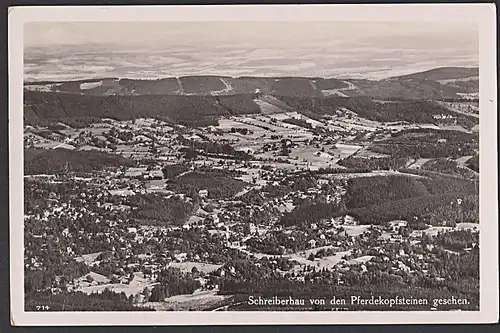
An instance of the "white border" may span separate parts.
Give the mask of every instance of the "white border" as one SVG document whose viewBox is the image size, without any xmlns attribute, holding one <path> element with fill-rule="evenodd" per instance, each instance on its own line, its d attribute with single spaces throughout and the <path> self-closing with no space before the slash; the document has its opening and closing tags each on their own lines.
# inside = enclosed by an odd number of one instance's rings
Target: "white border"
<svg viewBox="0 0 500 333">
<path fill-rule="evenodd" d="M 206 325 L 263 324 L 378 324 L 425 323 L 492 323 L 498 321 L 498 239 L 497 174 L 496 41 L 496 23 L 495 6 L 491 4 L 427 4 L 395 5 L 386 4 L 382 5 L 297 5 L 193 6 L 134 6 L 10 7 L 8 20 L 9 38 L 9 89 L 10 105 L 9 109 L 10 203 L 10 263 L 11 293 L 11 323 L 17 326 L 52 325 Z M 474 22 L 479 25 L 480 37 L 480 167 L 480 219 L 483 224 L 480 235 L 481 252 L 480 311 L 472 312 L 242 312 L 145 312 L 135 315 L 129 312 L 24 312 L 23 231 L 23 99 L 22 91 L 23 79 L 23 23 L 38 22 L 143 21 L 155 22 L 170 21 L 324 21 L 461 22 Z"/>
</svg>

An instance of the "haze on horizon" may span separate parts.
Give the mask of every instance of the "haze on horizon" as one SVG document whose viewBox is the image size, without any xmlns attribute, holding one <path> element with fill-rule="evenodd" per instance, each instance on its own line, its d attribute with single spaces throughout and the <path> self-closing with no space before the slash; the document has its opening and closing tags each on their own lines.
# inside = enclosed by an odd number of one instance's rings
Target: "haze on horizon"
<svg viewBox="0 0 500 333">
<path fill-rule="evenodd" d="M 70 79 L 111 76 L 145 78 L 191 75 L 264 76 L 315 76 L 322 77 L 341 76 L 379 78 L 445 66 L 478 67 L 478 27 L 467 23 L 390 23 L 362 22 L 283 22 L 269 23 L 231 22 L 217 23 L 195 22 L 114 22 L 56 23 L 27 23 L 24 28 L 25 62 L 25 80 Z"/>
</svg>

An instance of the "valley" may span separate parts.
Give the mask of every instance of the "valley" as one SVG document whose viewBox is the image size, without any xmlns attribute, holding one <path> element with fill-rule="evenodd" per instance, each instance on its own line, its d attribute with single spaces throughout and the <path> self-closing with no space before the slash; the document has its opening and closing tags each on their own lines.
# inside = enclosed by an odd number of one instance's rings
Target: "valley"
<svg viewBox="0 0 500 333">
<path fill-rule="evenodd" d="M 369 294 L 378 289 L 388 296 L 403 293 L 417 297 L 434 297 L 436 293 L 459 295 L 470 300 L 469 311 L 479 308 L 479 132 L 478 69 L 471 68 L 444 68 L 381 80 L 337 78 L 191 76 L 153 80 L 109 78 L 61 82 L 26 82 L 24 95 L 25 287 L 28 308 L 42 301 L 56 309 L 75 310 L 93 303 L 94 311 L 114 307 L 126 310 L 264 310 L 268 308 L 248 308 L 245 302 L 249 295 L 309 297 L 330 295 Z M 367 310 L 362 305 L 350 310 Z"/>
</svg>

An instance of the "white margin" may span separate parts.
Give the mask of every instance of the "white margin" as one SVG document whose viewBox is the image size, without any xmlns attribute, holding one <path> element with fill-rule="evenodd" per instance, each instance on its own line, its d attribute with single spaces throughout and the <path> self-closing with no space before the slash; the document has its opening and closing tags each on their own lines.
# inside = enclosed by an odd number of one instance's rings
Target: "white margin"
<svg viewBox="0 0 500 333">
<path fill-rule="evenodd" d="M 494 4 L 460 4 L 311 5 L 179 6 L 75 6 L 9 7 L 8 25 L 9 35 L 9 89 L 10 231 L 11 325 L 16 326 L 157 325 L 223 325 L 246 324 L 363 324 L 490 323 L 498 322 L 498 261 L 497 150 L 496 13 Z M 433 311 L 411 312 L 382 312 L 374 311 L 352 312 L 102 312 L 24 312 L 23 198 L 23 23 L 36 22 L 108 22 L 147 21 L 151 22 L 174 21 L 227 21 L 298 21 L 447 22 L 475 22 L 479 25 L 480 37 L 479 53 L 480 65 L 480 218 L 482 226 L 480 236 L 480 311 L 443 312 Z"/>
</svg>

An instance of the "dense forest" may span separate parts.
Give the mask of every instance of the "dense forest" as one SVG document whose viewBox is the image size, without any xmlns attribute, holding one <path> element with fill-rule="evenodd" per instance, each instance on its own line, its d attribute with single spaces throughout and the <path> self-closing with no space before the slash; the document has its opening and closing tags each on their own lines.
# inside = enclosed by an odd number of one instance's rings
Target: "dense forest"
<svg viewBox="0 0 500 333">
<path fill-rule="evenodd" d="M 412 79 L 435 80 L 455 79 L 459 79 L 479 76 L 479 68 L 475 67 L 440 67 L 421 72 L 413 73 L 392 78 L 394 79 L 405 80 Z"/>
<path fill-rule="evenodd" d="M 436 237 L 436 243 L 444 247 L 444 248 L 456 251 L 463 251 L 467 248 L 473 248 L 479 244 L 479 233 L 473 233 L 463 230 L 455 230 L 450 232 L 444 233 L 439 233 Z"/>
<path fill-rule="evenodd" d="M 61 174 L 64 172 L 78 172 L 87 173 L 98 170 L 102 170 L 104 167 L 135 166 L 136 162 L 132 160 L 116 155 L 95 151 L 79 151 L 60 148 L 55 149 L 24 149 L 24 171 L 26 175 L 43 174 Z"/>
<path fill-rule="evenodd" d="M 193 277 L 191 273 L 183 274 L 180 269 L 172 267 L 168 267 L 167 269 L 163 270 L 159 274 L 158 280 L 158 284 L 153 289 L 149 301 L 156 302 L 163 301 L 165 298 L 181 294 L 191 294 L 200 287 L 200 283 Z"/>
<path fill-rule="evenodd" d="M 423 184 L 424 184 L 427 190 L 431 194 L 460 193 L 473 194 L 479 194 L 479 185 L 478 178 L 476 177 L 469 179 L 464 178 L 431 171 L 407 169 L 402 169 L 399 171 L 406 173 L 421 176 L 418 180 Z"/>
<path fill-rule="evenodd" d="M 348 182 L 348 189 L 346 195 L 346 205 L 349 209 L 369 206 L 389 201 L 404 199 L 413 197 L 424 196 L 429 194 L 425 186 L 414 177 L 406 176 L 393 175 L 389 176 L 381 176 L 352 178 Z"/>
<path fill-rule="evenodd" d="M 339 79 L 331 78 L 326 79 L 324 78 L 315 78 L 314 82 L 317 88 L 321 90 L 327 90 L 338 89 L 347 88 L 350 86 L 344 81 Z"/>
<path fill-rule="evenodd" d="M 184 139 L 186 138 L 179 137 L 179 142 L 189 147 L 182 148 L 179 150 L 186 153 L 185 156 L 187 158 L 195 158 L 199 153 L 208 156 L 223 158 L 231 157 L 237 160 L 250 160 L 251 156 L 245 151 L 237 150 L 229 144 L 222 144 L 215 142 L 209 142 L 207 141 L 203 142 Z"/>
<path fill-rule="evenodd" d="M 312 172 L 304 172 L 306 173 L 299 174 L 292 176 L 287 177 L 278 184 L 267 184 L 261 188 L 261 192 L 268 198 L 275 198 L 282 197 L 287 194 L 293 191 L 306 191 L 317 184 L 317 180 L 313 176 Z"/>
<path fill-rule="evenodd" d="M 81 292 L 64 292 L 57 294 L 53 294 L 49 292 L 30 293 L 25 295 L 25 311 L 40 311 L 39 306 L 48 307 L 48 311 L 135 311 L 153 311 L 153 309 L 144 307 L 137 307 L 132 304 L 132 298 L 127 298 L 124 293 L 118 294 L 107 289 L 100 293 L 96 293 L 88 295 Z"/>
<path fill-rule="evenodd" d="M 181 123 L 197 122 L 205 120 L 213 120 L 220 116 L 230 114 L 228 110 L 219 104 L 215 96 L 189 96 L 167 95 L 111 96 L 92 96 L 58 93 L 46 93 L 30 91 L 25 91 L 24 121 L 26 125 L 43 125 L 49 121 L 64 121 L 68 118 L 94 117 L 103 118 L 110 118 L 118 120 L 129 120 L 139 117 L 147 117 L 167 119 Z M 243 105 L 249 101 L 245 97 L 241 97 Z"/>
<path fill-rule="evenodd" d="M 88 89 L 80 90 L 81 81 L 65 82 L 58 86 L 59 92 L 39 92 L 25 89 L 24 98 L 24 122 L 29 125 L 45 125 L 51 121 L 61 121 L 72 126 L 84 124 L 103 117 L 121 120 L 126 120 L 141 117 L 155 117 L 190 126 L 206 126 L 215 122 L 219 116 L 232 114 L 261 113 L 260 107 L 252 100 L 258 96 L 257 90 L 274 95 L 280 102 L 309 116 L 334 114 L 340 107 L 346 108 L 365 118 L 382 122 L 403 121 L 414 123 L 435 123 L 434 115 L 450 116 L 460 125 L 466 128 L 471 128 L 479 123 L 476 118 L 450 111 L 444 107 L 429 100 L 457 98 L 455 91 L 461 91 L 458 87 L 442 85 L 435 81 L 391 80 L 374 81 L 364 80 L 355 80 L 356 89 L 347 90 L 351 97 L 330 96 L 324 97 L 321 90 L 347 88 L 347 83 L 336 79 L 315 79 L 313 84 L 310 78 L 281 78 L 277 80 L 266 78 L 223 78 L 211 76 L 198 77 L 167 78 L 155 80 L 107 79 L 102 81 L 102 85 Z M 402 94 L 398 95 L 397 91 L 411 91 L 413 97 L 416 88 L 423 89 L 422 94 L 427 97 L 420 99 Z M 233 87 L 227 93 L 217 96 L 211 94 L 217 91 L 224 91 L 228 88 L 222 80 Z M 380 102 L 373 99 L 379 97 L 383 99 L 392 99 L 392 102 Z M 377 96 L 376 90 L 382 91 L 382 96 Z"/>
<path fill-rule="evenodd" d="M 444 158 L 440 158 L 436 159 L 430 160 L 422 164 L 421 169 L 426 170 L 437 172 L 449 175 L 453 175 L 466 178 L 472 178 L 476 176 L 476 174 L 468 168 L 461 167 L 457 161 Z"/>
<path fill-rule="evenodd" d="M 194 93 L 209 94 L 214 91 L 218 91 L 222 90 L 226 88 L 225 84 L 222 82 L 220 77 L 212 76 L 186 76 L 178 78 L 179 80 L 184 92 L 189 93 Z"/>
<path fill-rule="evenodd" d="M 126 204 L 136 208 L 132 213 L 132 217 L 140 220 L 141 223 L 154 224 L 175 225 L 179 226 L 186 222 L 196 206 L 192 203 L 177 197 L 167 197 L 155 194 L 148 194 L 146 195 L 138 195 L 127 197 Z"/>
<path fill-rule="evenodd" d="M 278 99 L 297 109 L 298 112 L 309 111 L 319 114 L 333 115 L 340 108 L 346 108 L 367 119 L 383 122 L 406 121 L 413 123 L 435 123 L 434 115 L 449 115 L 456 119 L 458 124 L 466 128 L 471 128 L 478 124 L 478 120 L 473 117 L 457 114 L 434 102 L 422 100 L 406 100 L 390 102 L 380 102 L 364 96 L 356 97 L 345 97 L 333 96 L 322 98 L 298 97 L 275 95 Z"/>
<path fill-rule="evenodd" d="M 396 170 L 404 167 L 408 161 L 408 157 L 373 157 L 369 158 L 357 157 L 351 155 L 347 158 L 341 159 L 336 163 L 340 165 L 350 169 L 354 169 L 377 170 L 388 170 L 392 169 Z"/>
<path fill-rule="evenodd" d="M 221 174 L 216 172 L 191 172 L 168 182 L 168 188 L 178 193 L 185 193 L 191 196 L 196 196 L 200 190 L 208 190 L 208 196 L 213 199 L 224 198 L 228 198 L 232 197 L 242 190 L 245 186 L 245 182 Z"/>
<path fill-rule="evenodd" d="M 294 273 L 288 273 L 283 276 L 275 275 L 270 272 L 266 274 L 253 274 L 254 268 L 250 267 L 253 263 L 248 263 L 243 267 L 239 267 L 237 271 L 241 273 L 232 278 L 222 281 L 220 293 L 226 295 L 253 295 L 256 299 L 259 295 L 267 299 L 274 296 L 283 297 L 302 298 L 306 300 L 305 308 L 298 309 L 313 308 L 307 300 L 313 298 L 323 298 L 327 301 L 333 297 L 344 298 L 349 302 L 351 295 L 358 295 L 364 298 L 374 295 L 389 298 L 399 296 L 429 299 L 429 304 L 433 298 L 451 298 L 451 296 L 468 299 L 471 303 L 466 307 L 471 310 L 477 310 L 479 305 L 479 284 L 478 280 L 479 270 L 479 252 L 477 247 L 470 252 L 460 255 L 450 254 L 441 249 L 435 252 L 436 261 L 430 263 L 427 276 L 417 269 L 409 274 L 401 275 L 393 273 L 390 263 L 386 263 L 380 258 L 375 258 L 369 264 L 369 270 L 362 273 L 360 266 L 351 266 L 350 270 L 342 272 L 320 269 L 310 266 L 306 273 L 304 282 L 290 280 Z M 433 304 L 420 308 L 415 306 L 377 307 L 376 310 L 428 310 Z M 347 306 L 353 310 L 374 310 L 373 306 Z M 246 302 L 236 308 L 248 310 L 257 310 L 257 307 L 249 307 Z M 417 247 L 407 251 L 422 252 L 422 247 Z M 437 281 L 438 276 L 447 276 L 446 281 Z M 269 310 L 273 307 L 268 308 L 259 306 L 258 310 Z M 341 276 L 344 285 L 337 282 Z M 440 237 L 437 242 L 442 242 Z M 332 306 L 326 306 L 325 310 Z"/>
<path fill-rule="evenodd" d="M 238 95 L 222 96 L 216 97 L 221 106 L 228 110 L 232 115 L 247 114 L 257 114 L 262 112 L 259 105 L 253 101 L 254 96 L 250 94 L 240 94 Z"/>
<path fill-rule="evenodd" d="M 303 78 L 281 78 L 276 80 L 273 86 L 272 93 L 278 96 L 289 96 L 312 97 L 323 97 L 322 92 L 314 87 L 309 79 Z"/>
<path fill-rule="evenodd" d="M 477 172 L 479 172 L 479 154 L 475 154 L 474 156 L 467 161 L 467 166 L 473 170 Z"/>
<path fill-rule="evenodd" d="M 349 81 L 358 88 L 344 92 L 351 96 L 369 96 L 376 99 L 387 100 L 440 100 L 448 98 L 458 98 L 457 92 L 463 92 L 462 88 L 445 85 L 433 80 L 425 79 L 400 79 L 396 80 L 392 79 L 375 80 L 358 79 Z"/>
<path fill-rule="evenodd" d="M 352 79 L 342 80 L 334 78 L 304 77 L 252 77 L 244 76 L 240 77 L 216 76 L 211 75 L 199 76 L 170 77 L 154 79 L 146 79 L 108 78 L 57 82 L 53 81 L 26 82 L 26 86 L 45 85 L 52 90 L 67 93 L 103 96 L 115 94 L 120 95 L 151 95 L 155 94 L 168 95 L 196 94 L 197 95 L 254 93 L 257 89 L 264 94 L 272 93 L 285 96 L 323 97 L 323 91 L 342 89 L 344 93 L 350 96 L 368 96 L 379 99 L 417 99 L 426 100 L 433 99 L 437 100 L 458 98 L 457 93 L 478 92 L 478 68 L 454 68 L 450 67 L 431 70 L 388 79 L 377 80 L 359 79 Z M 83 88 L 82 83 L 95 83 Z M 459 81 L 465 78 L 471 79 Z"/>
<path fill-rule="evenodd" d="M 473 155 L 479 143 L 479 139 L 477 134 L 472 134 L 450 130 L 440 130 L 419 129 L 415 130 L 406 130 L 392 134 L 392 137 L 384 140 L 374 142 L 369 149 L 375 153 L 389 154 L 395 157 L 432 158 L 457 158 L 461 156 Z"/>
<path fill-rule="evenodd" d="M 279 223 L 286 227 L 295 226 L 305 226 L 319 221 L 323 219 L 338 215 L 341 213 L 341 208 L 334 204 L 330 203 L 316 202 L 311 203 L 304 203 L 296 207 L 290 212 L 283 215 Z"/>
<path fill-rule="evenodd" d="M 420 177 L 395 176 L 354 178 L 348 181 L 348 187 L 346 195 L 346 205 L 349 209 L 348 213 L 359 219 L 363 223 L 369 223 L 378 224 L 382 222 L 399 219 L 408 220 L 427 215 L 433 216 L 432 221 L 442 220 L 451 222 L 468 221 L 477 222 L 479 217 L 478 202 L 478 182 L 473 180 L 445 174 L 422 170 L 412 170 L 405 169 L 400 170 Z M 456 202 L 457 198 L 463 200 L 459 210 Z"/>
<path fill-rule="evenodd" d="M 175 178 L 176 177 L 189 170 L 188 166 L 187 166 L 183 164 L 174 164 L 172 165 L 166 165 L 162 168 L 162 172 L 165 179 Z"/>
<path fill-rule="evenodd" d="M 434 224 L 439 221 L 458 222 L 478 222 L 478 183 L 476 179 L 470 179 L 424 170 L 400 169 L 403 173 L 399 175 L 360 177 L 351 178 L 347 182 L 347 191 L 339 205 L 322 203 L 318 201 L 301 203 L 290 212 L 284 214 L 280 221 L 281 224 L 288 226 L 306 226 L 323 219 L 349 214 L 357 219 L 363 224 L 381 224 L 388 221 L 400 219 L 418 223 L 424 220 L 429 224 Z M 280 186 L 272 186 L 268 185 L 261 190 L 265 196 L 271 188 L 277 197 L 285 195 L 291 188 L 284 184 Z M 461 207 L 457 207 L 457 199 L 462 199 Z M 313 183 L 304 186 L 309 186 Z"/>
<path fill-rule="evenodd" d="M 431 216 L 434 221 L 449 221 L 450 223 L 461 222 L 479 222 L 479 199 L 477 195 L 457 194 L 450 193 L 448 194 L 441 194 L 408 198 L 399 200 L 389 201 L 374 205 L 350 210 L 347 212 L 364 224 L 380 224 L 384 222 L 395 220 L 407 220 L 411 221 L 416 217 Z M 461 209 L 458 209 L 458 199 L 462 200 Z"/>
<path fill-rule="evenodd" d="M 467 80 L 462 81 L 458 80 L 445 83 L 445 85 L 458 89 L 463 92 L 466 93 L 477 93 L 479 90 L 479 78 Z"/>
<path fill-rule="evenodd" d="M 50 260 L 50 265 L 46 268 L 48 269 L 38 270 L 25 269 L 24 285 L 24 289 L 27 294 L 42 292 L 48 288 L 53 287 L 55 276 L 59 276 L 58 282 L 60 287 L 65 287 L 65 284 L 74 280 L 90 272 L 88 266 L 81 262 L 77 262 L 72 258 L 62 255 L 57 256 L 57 258 L 49 258 L 50 255 L 54 255 L 55 251 L 53 244 L 44 246 L 48 248 L 39 251 L 39 254 L 43 259 Z M 29 239 L 27 246 L 31 247 L 35 244 L 30 244 Z"/>
<path fill-rule="evenodd" d="M 153 95 L 157 94 L 162 95 L 173 94 L 176 92 L 181 90 L 177 78 L 163 78 L 154 80 L 125 79 L 121 79 L 117 82 L 125 90 L 140 95 Z"/>
<path fill-rule="evenodd" d="M 300 119 L 293 118 L 290 118 L 282 120 L 283 122 L 302 127 L 307 129 L 311 129 L 313 128 L 312 125 L 304 120 Z"/>
</svg>

